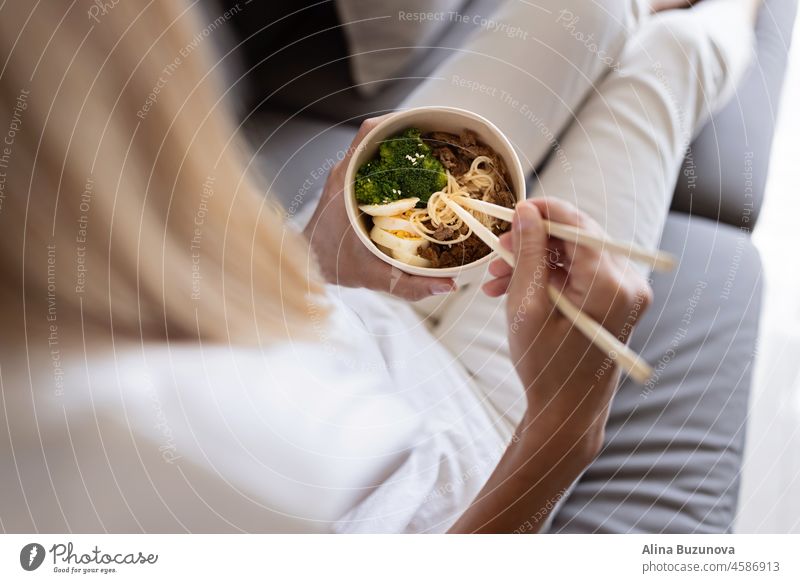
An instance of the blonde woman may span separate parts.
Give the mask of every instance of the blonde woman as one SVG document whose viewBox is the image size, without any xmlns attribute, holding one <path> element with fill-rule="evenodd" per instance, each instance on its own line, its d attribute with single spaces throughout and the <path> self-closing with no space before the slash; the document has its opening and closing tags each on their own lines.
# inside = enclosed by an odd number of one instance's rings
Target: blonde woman
<svg viewBox="0 0 800 583">
<path fill-rule="evenodd" d="M 5 3 L 0 10 L 0 97 L 3 135 L 0 184 L 0 312 L 2 316 L 0 451 L 0 516 L 4 531 L 279 531 L 507 531 L 540 529 L 550 508 L 598 452 L 618 373 L 595 376 L 606 364 L 604 356 L 553 310 L 544 295 L 530 292 L 531 277 L 564 285 L 566 295 L 618 335 L 649 303 L 649 287 L 637 270 L 604 254 L 547 240 L 541 225 L 542 217 L 599 230 L 597 223 L 565 202 L 543 198 L 520 205 L 505 244 L 519 256 L 515 274 L 495 263 L 489 295 L 506 295 L 506 318 L 512 320 L 519 305 L 527 305 L 523 324 L 497 348 L 500 369 L 514 367 L 504 394 L 516 403 L 513 414 L 497 407 L 488 389 L 406 304 L 359 288 L 389 288 L 388 274 L 380 262 L 362 262 L 363 250 L 349 240 L 339 205 L 344 162 L 332 171 L 323 201 L 307 231 L 317 254 L 310 253 L 306 237 L 283 224 L 281 217 L 247 171 L 248 159 L 224 100 L 194 7 L 179 2 L 117 3 L 98 10 L 83 2 Z M 451 282 L 402 277 L 393 289 L 410 299 L 452 289 Z M 568 272 L 547 262 L 555 246 Z M 326 277 L 351 288 L 327 286 Z M 372 126 L 367 121 L 355 142 Z"/>
</svg>

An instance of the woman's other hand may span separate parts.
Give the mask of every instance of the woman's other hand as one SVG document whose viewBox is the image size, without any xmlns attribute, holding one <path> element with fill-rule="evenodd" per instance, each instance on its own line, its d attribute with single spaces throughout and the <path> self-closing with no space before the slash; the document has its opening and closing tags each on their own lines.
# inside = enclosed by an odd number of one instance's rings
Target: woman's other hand
<svg viewBox="0 0 800 583">
<path fill-rule="evenodd" d="M 601 447 L 609 406 L 618 382 L 618 373 L 607 355 L 595 347 L 559 313 L 549 299 L 547 286 L 552 285 L 586 313 L 622 339 L 627 338 L 632 326 L 650 303 L 652 293 L 647 282 L 637 270 L 605 252 L 549 238 L 542 222 L 544 218 L 601 233 L 600 226 L 571 205 L 555 199 L 541 198 L 518 203 L 511 231 L 501 237 L 502 243 L 516 255 L 516 269 L 496 260 L 489 268 L 496 279 L 484 284 L 484 291 L 493 296 L 507 295 L 507 313 L 511 354 L 520 377 L 525 385 L 528 404 L 527 411 L 498 466 L 472 504 L 453 526 L 451 532 L 539 532 L 550 509 L 594 458 Z"/>
<path fill-rule="evenodd" d="M 593 457 L 601 445 L 610 402 L 618 382 L 618 371 L 608 355 L 596 347 L 557 310 L 548 297 L 547 286 L 552 285 L 579 308 L 625 342 L 635 323 L 651 302 L 652 292 L 647 280 L 631 263 L 609 253 L 548 237 L 542 219 L 576 226 L 594 233 L 604 232 L 597 223 L 568 203 L 554 198 L 538 198 L 518 204 L 511 232 L 502 236 L 500 241 L 516 255 L 517 267 L 514 271 L 503 261 L 494 261 L 489 271 L 496 278 L 484 285 L 484 291 L 493 297 L 507 292 L 507 314 L 511 354 L 517 370 L 527 389 L 528 411 L 523 423 L 538 428 L 537 433 L 553 436 L 562 448 Z"/>
<path fill-rule="evenodd" d="M 449 293 L 455 289 L 454 281 L 449 278 L 432 278 L 409 275 L 379 259 L 358 238 L 347 216 L 343 194 L 345 173 L 349 162 L 357 146 L 372 129 L 387 116 L 380 116 L 363 122 L 348 151 L 346 157 L 332 168 L 315 212 L 304 231 L 319 262 L 323 274 L 328 282 L 348 287 L 363 287 L 378 291 L 384 291 L 405 299 L 414 301 L 433 295 Z"/>
</svg>

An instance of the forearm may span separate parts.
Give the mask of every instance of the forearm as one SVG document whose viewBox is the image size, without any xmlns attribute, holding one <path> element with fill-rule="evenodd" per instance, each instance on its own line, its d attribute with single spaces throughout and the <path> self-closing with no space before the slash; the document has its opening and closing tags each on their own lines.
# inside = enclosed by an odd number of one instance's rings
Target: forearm
<svg viewBox="0 0 800 583">
<path fill-rule="evenodd" d="M 527 410 L 504 456 L 480 493 L 452 528 L 451 532 L 491 532 L 538 531 L 549 510 L 601 450 L 611 401 L 619 381 L 619 373 L 609 355 L 599 349 L 568 320 L 555 311 L 546 294 L 537 292 L 538 287 L 557 283 L 583 310 L 613 334 L 626 336 L 651 301 L 652 291 L 644 277 L 633 270 L 623 268 L 606 253 L 581 246 L 563 246 L 561 250 L 569 271 L 537 270 L 537 266 L 547 263 L 553 242 L 546 236 L 543 219 L 572 224 L 588 231 L 602 232 L 597 223 L 564 202 L 544 198 L 518 203 L 510 236 L 502 235 L 502 244 L 514 253 L 517 272 L 498 259 L 488 270 L 495 278 L 482 288 L 492 295 L 508 294 L 506 309 L 510 358 L 524 387 Z M 543 273 L 540 281 L 530 274 Z"/>
<path fill-rule="evenodd" d="M 554 431 L 540 422 L 526 418 L 522 422 L 502 459 L 482 490 L 467 510 L 451 528 L 451 533 L 510 533 L 524 528 L 524 532 L 538 532 L 547 516 L 548 511 L 587 466 L 596 455 L 602 437 L 589 432 L 575 432 L 570 425 Z"/>
</svg>

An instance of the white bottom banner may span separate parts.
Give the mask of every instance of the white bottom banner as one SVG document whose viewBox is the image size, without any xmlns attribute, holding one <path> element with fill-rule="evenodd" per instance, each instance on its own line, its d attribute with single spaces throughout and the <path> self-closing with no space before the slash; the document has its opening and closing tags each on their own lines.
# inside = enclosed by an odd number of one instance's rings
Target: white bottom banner
<svg viewBox="0 0 800 583">
<path fill-rule="evenodd" d="M 187 577 L 222 578 L 232 581 L 293 581 L 326 580 L 355 582 L 462 581 L 539 581 L 546 577 L 575 580 L 624 582 L 629 581 L 800 581 L 800 535 L 626 535 L 438 536 L 214 535 L 46 535 L 0 535 L 0 581 L 185 581 Z"/>
</svg>

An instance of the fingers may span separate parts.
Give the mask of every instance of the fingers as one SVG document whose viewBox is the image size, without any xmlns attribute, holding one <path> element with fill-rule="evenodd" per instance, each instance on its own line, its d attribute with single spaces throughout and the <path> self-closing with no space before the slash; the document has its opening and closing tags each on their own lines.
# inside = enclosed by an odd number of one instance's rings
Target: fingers
<svg viewBox="0 0 800 583">
<path fill-rule="evenodd" d="M 369 272 L 373 274 L 366 286 L 373 290 L 387 292 L 395 296 L 411 301 L 417 301 L 433 295 L 441 295 L 451 293 L 457 289 L 454 280 L 450 278 L 437 278 L 414 276 L 403 272 L 399 269 L 376 259 L 375 264 L 369 267 Z"/>
<path fill-rule="evenodd" d="M 529 288 L 532 278 L 537 280 L 536 286 L 542 286 L 546 283 L 550 252 L 547 248 L 548 237 L 544 229 L 541 215 L 537 208 L 524 201 L 518 205 L 511 231 L 500 236 L 501 245 L 515 254 L 517 266 L 516 271 L 502 259 L 495 260 L 489 266 L 489 274 L 497 278 L 482 285 L 483 292 L 492 297 L 497 297 L 510 291 L 512 280 L 516 281 L 516 287 Z"/>
<path fill-rule="evenodd" d="M 579 303 L 585 311 L 601 322 L 610 313 L 627 315 L 633 320 L 637 319 L 629 314 L 639 315 L 645 311 L 652 301 L 652 291 L 647 281 L 638 271 L 620 266 L 610 252 L 565 241 L 561 243 L 568 268 L 566 272 L 565 291 L 572 301 Z M 542 197 L 529 201 L 541 211 L 542 216 L 555 222 L 576 226 L 585 231 L 602 235 L 606 232 L 597 222 L 568 202 L 550 197 Z M 559 278 L 560 272 L 556 272 L 552 280 L 554 285 Z"/>
<path fill-rule="evenodd" d="M 344 157 L 333 166 L 328 176 L 323 194 L 323 200 L 331 200 L 341 195 L 344 189 L 344 180 L 347 168 L 352 157 L 359 145 L 364 139 L 379 123 L 394 114 L 385 114 L 385 115 L 365 120 L 361 125 L 356 135 L 345 153 Z"/>
<path fill-rule="evenodd" d="M 362 141 L 366 135 L 376 127 L 384 120 L 395 114 L 390 113 L 367 119 L 362 122 L 356 135 L 353 141 L 353 145 L 356 145 Z"/>
<path fill-rule="evenodd" d="M 502 259 L 495 259 L 489 266 L 489 274 L 497 278 L 486 283 L 482 287 L 484 293 L 491 297 L 499 297 L 507 292 L 513 272 L 513 268 Z M 511 250 L 511 238 L 510 233 L 505 233 L 500 239 L 503 246 Z"/>
<path fill-rule="evenodd" d="M 510 275 L 505 277 L 499 277 L 484 284 L 482 288 L 485 294 L 491 297 L 498 297 L 507 293 L 511 280 Z"/>
<path fill-rule="evenodd" d="M 358 131 L 342 159 L 334 165 L 327 179 L 325 192 L 323 194 L 323 198 L 332 198 L 342 194 L 344 188 L 343 183 L 347 167 L 359 145 L 369 133 L 381 122 L 393 114 L 385 114 L 385 115 L 367 119 L 361 124 Z"/>
<path fill-rule="evenodd" d="M 529 201 L 525 201 L 516 205 L 516 210 L 512 224 L 511 235 L 511 246 L 517 263 L 508 289 L 510 294 L 518 293 L 524 295 L 527 288 L 533 284 L 540 288 L 546 285 L 549 271 L 548 263 L 547 236 L 539 209 Z M 502 243 L 507 244 L 507 237 Z"/>
<path fill-rule="evenodd" d="M 600 225 L 588 215 L 582 212 L 569 202 L 551 197 L 538 197 L 526 201 L 538 208 L 543 218 L 553 221 L 578 227 L 596 233 L 603 233 L 604 231 Z"/>
<path fill-rule="evenodd" d="M 524 267 L 530 267 L 530 263 L 539 260 L 543 255 L 546 249 L 547 237 L 542 220 L 542 216 L 538 208 L 527 201 L 517 204 L 511 231 L 511 247 L 517 260 Z M 507 238 L 502 244 L 508 245 Z"/>
<path fill-rule="evenodd" d="M 345 169 L 356 150 L 358 146 L 370 132 L 381 122 L 394 114 L 391 113 L 380 116 L 364 120 L 361 125 L 346 153 L 345 157 L 336 165 L 341 169 Z"/>
<path fill-rule="evenodd" d="M 442 295 L 450 293 L 456 290 L 456 285 L 452 279 L 444 278 L 434 278 L 414 276 L 403 274 L 389 291 L 393 295 L 411 301 L 417 301 L 433 295 Z"/>
<path fill-rule="evenodd" d="M 497 259 L 492 262 L 489 266 L 489 271 L 490 275 L 498 278 L 510 276 L 513 270 L 510 265 L 501 259 Z"/>
<path fill-rule="evenodd" d="M 489 273 L 495 278 L 482 286 L 483 292 L 493 298 L 508 293 L 511 298 L 523 298 L 528 302 L 548 285 L 552 285 L 563 292 L 587 314 L 616 332 L 621 324 L 627 322 L 630 327 L 652 302 L 652 291 L 647 281 L 635 270 L 619 268 L 608 252 L 551 238 L 547 234 L 543 220 L 547 219 L 599 234 L 605 233 L 598 223 L 567 202 L 550 198 L 539 198 L 521 202 L 517 205 L 511 231 L 499 237 L 501 245 L 515 254 L 516 266 L 514 270 L 502 260 L 496 260 L 489 265 Z"/>
</svg>

